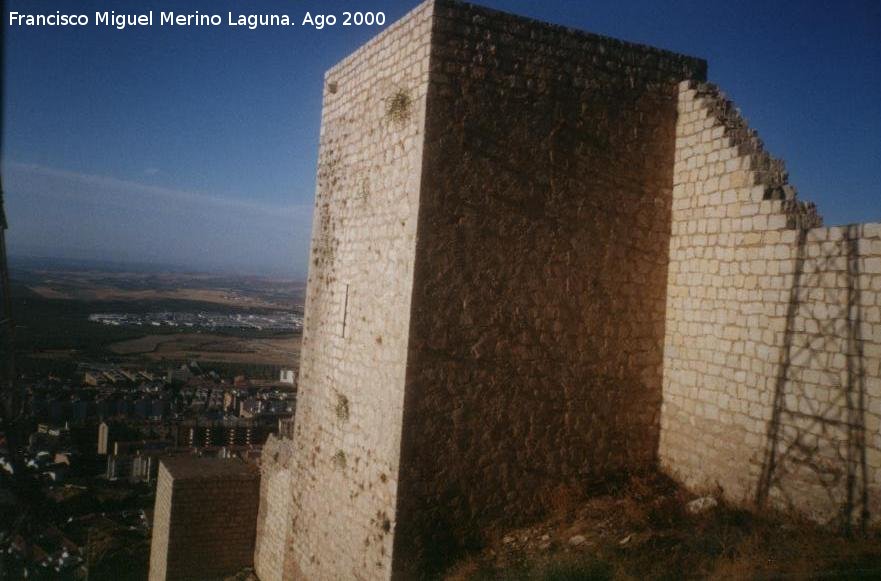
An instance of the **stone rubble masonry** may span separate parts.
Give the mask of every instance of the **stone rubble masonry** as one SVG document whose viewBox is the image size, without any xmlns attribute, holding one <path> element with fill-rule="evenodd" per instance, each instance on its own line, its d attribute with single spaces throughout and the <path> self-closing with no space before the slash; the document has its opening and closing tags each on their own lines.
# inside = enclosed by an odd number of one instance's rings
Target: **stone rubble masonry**
<svg viewBox="0 0 881 581">
<path fill-rule="evenodd" d="M 852 522 L 877 506 L 881 469 L 879 361 L 881 357 L 881 245 L 879 224 L 825 229 L 813 205 L 799 201 L 781 161 L 772 158 L 729 100 L 705 81 L 705 61 L 446 0 L 424 2 L 326 74 L 297 414 L 293 438 L 270 439 L 264 452 L 255 567 L 262 581 L 289 579 L 415 579 L 433 576 L 456 553 L 480 542 L 481 531 L 538 517 L 587 480 L 662 466 L 692 487 L 721 489 L 729 499 L 770 502 Z"/>
<path fill-rule="evenodd" d="M 233 574 L 253 564 L 256 523 L 259 498 L 259 472 L 255 466 L 240 461 L 186 456 L 163 459 L 160 464 L 155 503 L 149 574 L 149 581 L 211 579 Z"/>
<path fill-rule="evenodd" d="M 763 152 L 759 140 L 715 86 L 686 81 L 680 85 L 674 174 L 672 231 L 668 275 L 660 461 L 664 468 L 695 489 L 721 490 L 728 499 L 798 510 L 817 520 L 845 526 L 857 524 L 868 515 L 877 520 L 881 504 L 881 223 L 823 228 L 813 205 L 798 201 L 781 164 Z"/>
</svg>

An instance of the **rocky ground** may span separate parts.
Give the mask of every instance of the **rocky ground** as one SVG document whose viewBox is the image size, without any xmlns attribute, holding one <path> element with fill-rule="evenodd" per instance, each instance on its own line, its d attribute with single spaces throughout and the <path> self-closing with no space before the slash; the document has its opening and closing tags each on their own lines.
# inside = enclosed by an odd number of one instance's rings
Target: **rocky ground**
<svg viewBox="0 0 881 581">
<path fill-rule="evenodd" d="M 581 492 L 560 488 L 555 495 L 553 514 L 539 523 L 517 529 L 486 532 L 488 543 L 482 550 L 453 565 L 444 577 L 445 581 L 579 581 L 583 580 L 708 579 L 738 580 L 751 579 L 881 579 L 881 530 L 853 531 L 850 535 L 785 514 L 770 511 L 756 512 L 730 506 L 711 496 L 695 497 L 661 474 L 649 474 L 614 483 L 603 483 Z M 224 581 L 258 581 L 252 570 L 246 570 Z"/>
<path fill-rule="evenodd" d="M 712 497 L 695 498 L 663 476 L 651 474 L 581 496 L 561 489 L 554 515 L 533 526 L 488 534 L 492 541 L 481 552 L 456 564 L 445 577 L 450 581 L 487 580 L 664 579 L 699 578 L 728 579 L 831 579 L 881 579 L 881 530 L 847 536 L 783 514 L 767 512 L 760 514 L 719 503 Z"/>
</svg>

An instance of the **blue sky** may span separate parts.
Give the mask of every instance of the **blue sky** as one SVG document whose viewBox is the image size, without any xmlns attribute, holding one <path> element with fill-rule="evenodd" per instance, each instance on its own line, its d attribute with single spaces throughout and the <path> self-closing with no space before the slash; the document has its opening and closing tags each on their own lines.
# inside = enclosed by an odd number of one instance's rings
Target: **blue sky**
<svg viewBox="0 0 881 581">
<path fill-rule="evenodd" d="M 5 48 L 3 174 L 10 228 L 7 234 L 11 254 L 177 264 L 203 270 L 223 269 L 304 276 L 307 263 L 324 71 L 378 32 L 379 28 L 228 28 L 51 28 L 8 27 L 8 12 L 51 13 L 60 10 L 91 14 L 96 10 L 265 13 L 301 15 L 306 11 L 341 14 L 345 10 L 384 11 L 390 24 L 418 2 L 391 0 L 143 0 L 139 2 L 7 0 L 4 17 Z M 703 57 L 709 61 L 709 77 L 734 99 L 774 155 L 785 159 L 801 197 L 817 202 L 828 224 L 881 220 L 881 3 L 876 0 L 708 1 L 600 0 L 482 0 L 485 5 L 565 25 Z"/>
</svg>

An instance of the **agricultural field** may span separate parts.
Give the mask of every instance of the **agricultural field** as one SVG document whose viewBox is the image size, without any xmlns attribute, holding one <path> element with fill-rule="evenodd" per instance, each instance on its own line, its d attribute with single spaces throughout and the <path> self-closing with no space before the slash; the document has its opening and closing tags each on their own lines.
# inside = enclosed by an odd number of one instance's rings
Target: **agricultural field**
<svg viewBox="0 0 881 581">
<path fill-rule="evenodd" d="M 219 275 L 177 272 L 132 272 L 104 271 L 91 267 L 84 270 L 78 270 L 62 267 L 24 267 L 19 272 L 19 282 L 38 296 L 48 299 L 92 302 L 113 301 L 187 301 L 245 309 L 284 310 L 296 307 L 295 299 L 304 293 L 304 284 L 295 281 L 249 276 Z"/>
<path fill-rule="evenodd" d="M 108 346 L 110 351 L 121 356 L 134 356 L 156 361 L 177 361 L 186 360 L 239 363 L 258 363 L 294 366 L 299 362 L 300 337 L 298 335 L 273 338 L 250 338 L 192 333 L 151 335 L 113 343 Z"/>
<path fill-rule="evenodd" d="M 266 321 L 301 320 L 305 288 L 304 283 L 278 278 L 174 272 L 103 269 L 98 265 L 36 264 L 18 261 L 12 267 L 13 296 L 16 327 L 16 349 L 25 368 L 51 367 L 52 363 L 91 360 L 143 363 L 196 361 L 248 365 L 297 366 L 299 358 L 300 331 L 295 325 L 285 327 L 267 325 Z M 210 322 L 230 320 L 259 321 L 252 326 L 205 328 L 184 324 L 126 324 L 126 321 L 149 321 L 159 313 L 171 322 L 196 317 Z M 119 313 L 127 316 L 120 318 L 120 324 L 103 324 L 95 320 L 95 313 Z"/>
</svg>

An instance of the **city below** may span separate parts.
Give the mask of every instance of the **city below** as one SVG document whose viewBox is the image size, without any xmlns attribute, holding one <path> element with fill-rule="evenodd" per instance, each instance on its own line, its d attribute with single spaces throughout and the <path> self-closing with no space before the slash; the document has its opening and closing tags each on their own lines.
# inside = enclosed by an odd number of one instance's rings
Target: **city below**
<svg viewBox="0 0 881 581">
<path fill-rule="evenodd" d="M 82 265 L 20 259 L 12 261 L 12 298 L 16 321 L 16 363 L 21 415 L 13 426 L 0 425 L 0 568 L 13 578 L 44 579 L 144 579 L 147 573 L 156 484 L 160 460 L 172 458 L 218 458 L 252 464 L 258 462 L 264 442 L 272 433 L 290 434 L 296 403 L 300 336 L 302 329 L 303 283 L 253 277 L 167 272 L 121 271 L 98 264 Z"/>
</svg>

